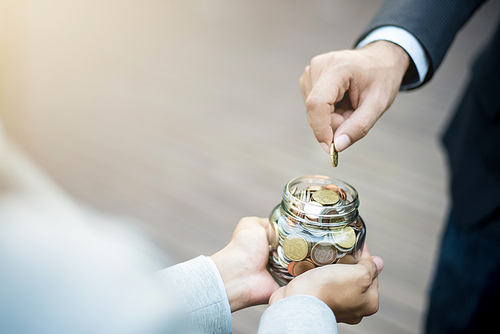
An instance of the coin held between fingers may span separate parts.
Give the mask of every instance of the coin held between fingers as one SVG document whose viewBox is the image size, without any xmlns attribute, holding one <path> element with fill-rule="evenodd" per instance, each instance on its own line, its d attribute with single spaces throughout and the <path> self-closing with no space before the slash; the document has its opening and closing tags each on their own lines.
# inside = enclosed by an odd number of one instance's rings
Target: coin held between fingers
<svg viewBox="0 0 500 334">
<path fill-rule="evenodd" d="M 330 151 L 331 161 L 333 167 L 337 167 L 338 163 L 338 152 L 336 151 L 334 142 L 333 141 L 330 147 Z"/>
</svg>

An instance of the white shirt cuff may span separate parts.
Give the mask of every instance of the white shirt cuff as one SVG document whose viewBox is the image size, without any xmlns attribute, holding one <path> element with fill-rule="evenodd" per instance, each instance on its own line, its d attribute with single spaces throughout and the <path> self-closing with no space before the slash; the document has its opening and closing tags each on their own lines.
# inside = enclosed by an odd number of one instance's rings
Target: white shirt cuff
<svg viewBox="0 0 500 334">
<path fill-rule="evenodd" d="M 380 40 L 389 41 L 400 46 L 408 53 L 416 67 L 418 75 L 418 77 L 408 82 L 401 86 L 400 90 L 405 90 L 416 87 L 422 84 L 426 76 L 429 69 L 429 60 L 420 42 L 408 31 L 402 28 L 394 26 L 386 26 L 374 30 L 355 47 L 358 49 L 370 43 Z"/>
<path fill-rule="evenodd" d="M 221 294 L 223 297 L 226 308 L 228 319 L 228 332 L 231 334 L 232 332 L 232 325 L 231 310 L 226 290 L 220 273 L 215 263 L 211 257 L 207 256 L 206 257 L 211 265 L 211 266 L 214 271 L 215 275 L 217 278 L 218 284 Z"/>
</svg>

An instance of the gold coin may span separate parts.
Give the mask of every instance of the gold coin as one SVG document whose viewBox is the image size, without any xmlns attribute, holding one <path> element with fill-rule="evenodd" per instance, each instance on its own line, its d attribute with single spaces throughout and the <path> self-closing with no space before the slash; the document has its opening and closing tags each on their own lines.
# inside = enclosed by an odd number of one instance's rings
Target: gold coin
<svg viewBox="0 0 500 334">
<path fill-rule="evenodd" d="M 314 263 L 319 266 L 330 264 L 334 262 L 337 256 L 337 251 L 335 247 L 332 243 L 326 241 L 322 241 L 315 244 L 311 251 L 311 258 Z"/>
<path fill-rule="evenodd" d="M 286 257 L 293 261 L 300 261 L 304 259 L 307 255 L 309 250 L 309 245 L 307 241 L 301 236 L 297 234 L 289 235 L 284 239 L 282 246 L 284 253 Z"/>
<path fill-rule="evenodd" d="M 355 232 L 353 228 L 349 226 L 345 226 L 345 227 L 338 231 L 336 231 L 332 234 L 334 241 L 340 248 L 345 249 L 351 249 L 354 245 L 356 241 L 356 236 Z"/>
<path fill-rule="evenodd" d="M 338 165 L 338 153 L 335 149 L 334 142 L 332 142 L 330 149 L 331 162 L 333 167 L 337 167 Z"/>
<path fill-rule="evenodd" d="M 279 240 L 278 227 L 275 221 L 271 220 L 270 223 L 271 226 L 274 231 L 274 233 L 272 233 L 269 242 L 271 249 L 272 250 L 276 250 L 278 246 Z"/>
<path fill-rule="evenodd" d="M 340 196 L 334 191 L 325 189 L 321 189 L 314 192 L 312 196 L 313 200 L 323 205 L 333 205 L 337 203 L 340 199 Z"/>
</svg>

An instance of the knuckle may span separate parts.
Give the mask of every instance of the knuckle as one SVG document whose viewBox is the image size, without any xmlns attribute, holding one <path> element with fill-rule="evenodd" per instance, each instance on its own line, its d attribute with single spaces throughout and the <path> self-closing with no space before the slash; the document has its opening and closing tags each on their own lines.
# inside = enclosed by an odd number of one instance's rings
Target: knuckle
<svg viewBox="0 0 500 334">
<path fill-rule="evenodd" d="M 349 318 L 351 319 L 346 319 L 344 322 L 350 325 L 355 325 L 360 323 L 362 319 L 363 318 Z"/>
<path fill-rule="evenodd" d="M 358 138 L 362 138 L 366 136 L 368 133 L 370 129 L 370 122 L 366 119 L 354 119 L 356 120 L 353 120 L 354 129 L 355 127 L 357 133 L 356 133 Z"/>
<path fill-rule="evenodd" d="M 319 98 L 315 96 L 310 94 L 307 98 L 305 102 L 305 105 L 308 111 L 312 111 L 316 109 L 321 103 L 320 99 Z"/>
<path fill-rule="evenodd" d="M 322 65 L 324 56 L 322 55 L 318 55 L 314 57 L 313 57 L 310 62 L 310 67 L 313 68 L 317 67 Z"/>
<path fill-rule="evenodd" d="M 367 287 L 371 285 L 372 281 L 372 276 L 368 269 L 364 267 L 360 270 L 359 277 L 358 276 L 359 283 L 365 287 Z"/>
<path fill-rule="evenodd" d="M 379 308 L 379 302 L 377 297 L 376 299 L 372 300 L 369 304 L 367 308 L 367 315 L 372 315 L 378 312 Z"/>
</svg>

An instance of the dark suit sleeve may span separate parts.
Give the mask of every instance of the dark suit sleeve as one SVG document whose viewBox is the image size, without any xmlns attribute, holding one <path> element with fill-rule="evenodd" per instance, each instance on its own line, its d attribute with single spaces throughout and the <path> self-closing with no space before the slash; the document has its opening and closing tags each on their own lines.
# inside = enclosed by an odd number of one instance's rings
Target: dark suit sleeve
<svg viewBox="0 0 500 334">
<path fill-rule="evenodd" d="M 419 41 L 422 45 L 430 61 L 429 71 L 423 83 L 428 82 L 441 63 L 456 34 L 475 11 L 486 0 L 387 0 L 364 32 L 359 38 L 358 42 L 364 38 L 372 31 L 380 27 L 390 25 L 400 27 L 412 33 Z"/>
</svg>

